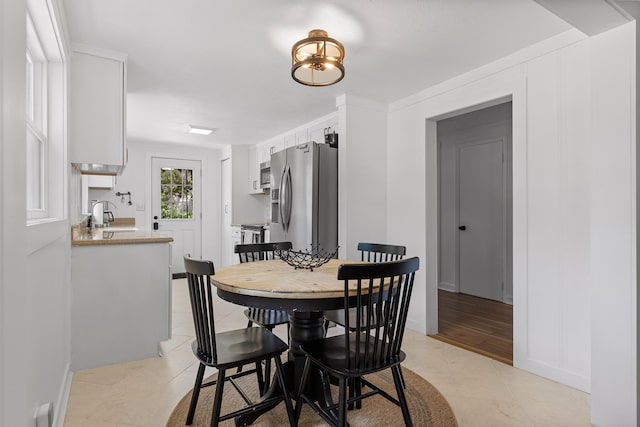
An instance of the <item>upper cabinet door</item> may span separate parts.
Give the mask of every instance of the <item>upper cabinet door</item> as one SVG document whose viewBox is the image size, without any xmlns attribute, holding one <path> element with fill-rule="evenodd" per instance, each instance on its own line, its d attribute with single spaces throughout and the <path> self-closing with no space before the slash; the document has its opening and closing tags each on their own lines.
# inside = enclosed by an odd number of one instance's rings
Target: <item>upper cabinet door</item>
<svg viewBox="0 0 640 427">
<path fill-rule="evenodd" d="M 126 165 L 125 133 L 126 101 L 126 55 L 121 58 L 105 56 L 101 51 L 77 50 L 73 49 L 71 60 L 70 89 L 70 161 L 74 163 L 91 163 L 107 165 Z"/>
</svg>

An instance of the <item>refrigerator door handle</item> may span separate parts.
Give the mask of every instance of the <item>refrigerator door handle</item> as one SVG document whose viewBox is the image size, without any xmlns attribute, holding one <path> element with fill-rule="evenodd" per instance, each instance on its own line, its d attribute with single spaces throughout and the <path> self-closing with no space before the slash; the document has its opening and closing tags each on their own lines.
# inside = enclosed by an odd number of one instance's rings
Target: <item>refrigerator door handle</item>
<svg viewBox="0 0 640 427">
<path fill-rule="evenodd" d="M 285 201 L 285 187 L 284 189 L 285 181 L 285 177 L 287 169 L 286 170 L 286 166 L 281 176 L 279 190 L 280 188 L 279 195 L 279 201 L 278 199 L 279 207 L 280 219 L 283 231 L 286 232 L 286 227 L 284 211 L 285 211 L 284 207 Z"/>
<path fill-rule="evenodd" d="M 286 215 L 286 227 L 288 232 L 291 220 L 292 208 L 293 197 L 292 192 L 292 184 L 291 171 L 289 166 L 287 166 L 286 173 L 286 204 L 285 209 Z"/>
<path fill-rule="evenodd" d="M 291 197 L 291 176 L 290 167 L 286 166 L 280 181 L 279 208 L 283 231 L 287 232 L 289 228 L 290 221 L 291 215 L 292 202 Z"/>
</svg>

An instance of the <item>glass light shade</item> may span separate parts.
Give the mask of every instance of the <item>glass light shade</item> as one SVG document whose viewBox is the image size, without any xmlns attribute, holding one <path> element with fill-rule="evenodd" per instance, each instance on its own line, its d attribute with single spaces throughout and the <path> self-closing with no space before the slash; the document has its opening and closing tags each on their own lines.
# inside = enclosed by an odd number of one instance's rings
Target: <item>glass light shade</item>
<svg viewBox="0 0 640 427">
<path fill-rule="evenodd" d="M 343 78 L 345 73 L 343 65 L 344 51 L 343 45 L 338 41 L 328 37 L 327 31 L 321 30 L 313 30 L 309 32 L 309 37 L 298 42 L 292 47 L 292 63 L 291 74 L 293 79 L 302 84 L 312 86 L 326 86 L 339 82 Z"/>
</svg>

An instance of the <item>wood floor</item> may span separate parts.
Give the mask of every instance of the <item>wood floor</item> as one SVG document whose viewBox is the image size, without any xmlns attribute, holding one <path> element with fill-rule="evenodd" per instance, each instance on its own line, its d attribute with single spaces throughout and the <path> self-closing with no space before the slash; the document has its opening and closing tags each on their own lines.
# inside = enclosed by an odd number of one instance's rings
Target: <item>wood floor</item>
<svg viewBox="0 0 640 427">
<path fill-rule="evenodd" d="M 440 340 L 492 358 L 507 364 L 513 365 L 513 321 L 512 306 L 504 303 L 459 293 L 455 293 L 439 290 L 438 308 L 439 312 L 439 334 L 432 337 Z"/>
</svg>

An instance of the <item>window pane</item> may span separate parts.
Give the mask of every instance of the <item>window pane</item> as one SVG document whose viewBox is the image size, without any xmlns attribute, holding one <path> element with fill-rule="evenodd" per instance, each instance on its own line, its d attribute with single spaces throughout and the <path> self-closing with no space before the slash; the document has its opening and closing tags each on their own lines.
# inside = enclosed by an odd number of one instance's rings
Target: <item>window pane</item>
<svg viewBox="0 0 640 427">
<path fill-rule="evenodd" d="M 171 169 L 167 168 L 162 168 L 160 174 L 161 172 L 160 180 L 162 185 L 163 184 L 170 184 L 171 182 Z"/>
<path fill-rule="evenodd" d="M 161 168 L 161 219 L 193 219 L 193 192 L 192 187 L 193 175 L 193 171 L 189 169 L 167 168 Z"/>
<path fill-rule="evenodd" d="M 32 122 L 34 119 L 34 69 L 33 62 L 29 53 L 27 53 L 26 72 L 26 90 L 27 94 L 26 98 L 27 116 Z"/>
<path fill-rule="evenodd" d="M 31 131 L 27 131 L 27 210 L 35 210 L 44 209 L 43 202 L 43 168 L 44 148 L 43 144 Z"/>
</svg>

